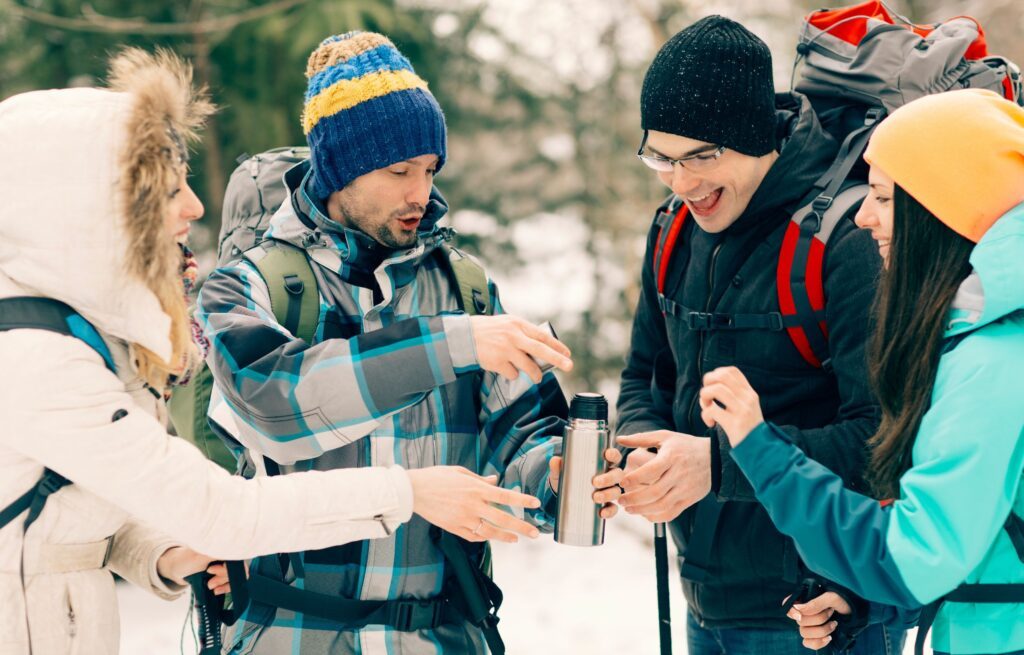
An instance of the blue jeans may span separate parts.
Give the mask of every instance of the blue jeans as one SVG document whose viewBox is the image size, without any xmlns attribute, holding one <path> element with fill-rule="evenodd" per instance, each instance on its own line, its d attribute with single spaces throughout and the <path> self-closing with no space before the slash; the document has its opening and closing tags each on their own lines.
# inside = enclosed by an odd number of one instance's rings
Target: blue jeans
<svg viewBox="0 0 1024 655">
<path fill-rule="evenodd" d="M 702 628 L 692 614 L 687 612 L 687 629 L 688 655 L 808 655 L 814 651 L 804 648 L 798 631 L 754 628 Z M 905 631 L 891 630 L 879 624 L 872 624 L 861 633 L 850 655 L 900 655 L 905 639 Z"/>
</svg>

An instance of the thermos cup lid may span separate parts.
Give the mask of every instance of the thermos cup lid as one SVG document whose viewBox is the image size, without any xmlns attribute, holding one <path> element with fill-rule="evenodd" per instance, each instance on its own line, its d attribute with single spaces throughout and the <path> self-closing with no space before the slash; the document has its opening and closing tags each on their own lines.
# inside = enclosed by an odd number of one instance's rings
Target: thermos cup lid
<svg viewBox="0 0 1024 655">
<path fill-rule="evenodd" d="M 607 421 L 608 417 L 608 402 L 602 394 L 594 393 L 576 393 L 572 399 L 570 404 L 569 415 L 570 419 L 583 419 L 590 420 Z"/>
</svg>

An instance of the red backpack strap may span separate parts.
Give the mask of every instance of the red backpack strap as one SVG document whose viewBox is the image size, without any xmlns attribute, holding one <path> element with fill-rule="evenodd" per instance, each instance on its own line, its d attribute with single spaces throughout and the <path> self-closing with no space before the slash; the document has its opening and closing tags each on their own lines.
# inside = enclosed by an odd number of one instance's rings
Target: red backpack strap
<svg viewBox="0 0 1024 655">
<path fill-rule="evenodd" d="M 808 364 L 817 368 L 829 369 L 831 360 L 828 344 L 828 328 L 825 318 L 825 297 L 823 285 L 823 263 L 826 246 L 840 220 L 862 201 L 868 190 L 866 185 L 855 185 L 844 190 L 833 198 L 823 193 L 795 213 L 785 233 L 777 267 L 777 294 L 784 325 L 794 345 Z"/>
<path fill-rule="evenodd" d="M 659 227 L 658 235 L 652 260 L 657 291 L 660 299 L 664 296 L 665 288 L 665 281 L 671 257 L 680 233 L 685 223 L 688 212 L 686 205 L 677 198 L 673 198 L 668 205 L 659 210 L 655 220 Z"/>
</svg>

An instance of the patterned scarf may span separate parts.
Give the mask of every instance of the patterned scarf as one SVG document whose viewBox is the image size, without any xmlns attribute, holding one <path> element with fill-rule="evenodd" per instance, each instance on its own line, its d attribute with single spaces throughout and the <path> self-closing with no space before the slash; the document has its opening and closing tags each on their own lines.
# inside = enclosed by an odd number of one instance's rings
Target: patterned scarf
<svg viewBox="0 0 1024 655">
<path fill-rule="evenodd" d="M 198 264 L 194 254 L 185 243 L 178 243 L 182 253 L 182 262 L 180 271 L 187 305 L 192 306 L 194 300 L 193 296 L 198 277 Z M 201 356 L 204 360 L 210 348 L 209 342 L 204 336 L 202 330 L 194 316 L 190 316 L 190 321 L 193 339 L 199 350 Z M 191 374 L 180 377 L 171 376 L 168 386 L 165 391 L 165 400 L 170 397 L 172 386 L 186 386 L 191 379 Z"/>
</svg>

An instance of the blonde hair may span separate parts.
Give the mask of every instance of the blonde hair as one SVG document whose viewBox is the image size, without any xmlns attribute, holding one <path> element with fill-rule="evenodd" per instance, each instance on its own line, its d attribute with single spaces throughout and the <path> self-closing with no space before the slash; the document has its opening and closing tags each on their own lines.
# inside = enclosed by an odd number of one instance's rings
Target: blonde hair
<svg viewBox="0 0 1024 655">
<path fill-rule="evenodd" d="M 164 360 L 151 351 L 138 344 L 134 344 L 138 374 L 147 384 L 160 392 L 164 391 L 171 377 L 181 378 L 192 375 L 201 362 L 199 350 L 193 340 L 190 316 L 186 301 L 183 283 L 180 278 L 176 280 L 170 280 L 156 288 L 152 289 L 159 301 L 163 310 L 171 318 L 170 336 L 172 351 L 170 363 Z"/>
</svg>

